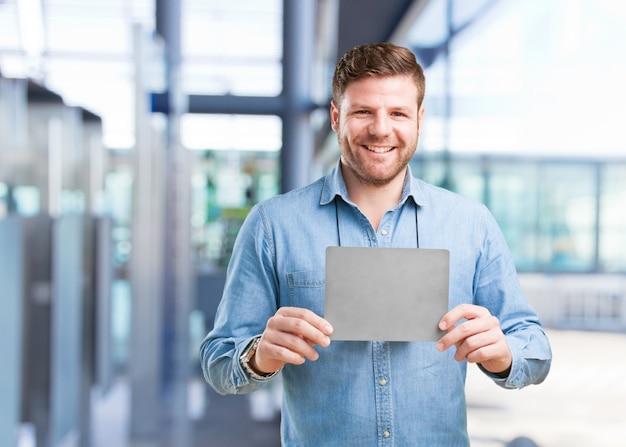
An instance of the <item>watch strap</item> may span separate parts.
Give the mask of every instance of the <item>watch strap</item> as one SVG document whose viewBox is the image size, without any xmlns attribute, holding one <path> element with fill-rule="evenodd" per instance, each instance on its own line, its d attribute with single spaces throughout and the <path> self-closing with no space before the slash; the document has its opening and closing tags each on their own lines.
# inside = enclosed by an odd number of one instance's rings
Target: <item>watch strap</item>
<svg viewBox="0 0 626 447">
<path fill-rule="evenodd" d="M 268 380 L 277 375 L 280 370 L 268 373 L 260 373 L 256 371 L 251 367 L 250 362 L 252 358 L 255 354 L 259 345 L 261 337 L 260 336 L 253 339 L 246 347 L 239 359 L 240 364 L 244 371 L 252 378 L 259 381 L 264 381 Z"/>
</svg>

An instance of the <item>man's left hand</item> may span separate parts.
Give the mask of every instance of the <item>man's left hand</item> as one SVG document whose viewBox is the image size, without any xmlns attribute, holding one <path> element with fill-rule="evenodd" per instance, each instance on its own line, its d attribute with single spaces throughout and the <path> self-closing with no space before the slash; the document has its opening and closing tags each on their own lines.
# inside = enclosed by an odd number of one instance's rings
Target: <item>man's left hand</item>
<svg viewBox="0 0 626 447">
<path fill-rule="evenodd" d="M 499 320 L 484 307 L 468 304 L 460 304 L 444 315 L 440 321 L 439 328 L 448 332 L 440 338 L 436 346 L 439 351 L 445 351 L 453 345 L 456 346 L 455 360 L 459 361 L 466 360 L 471 363 L 479 363 L 488 371 L 495 374 L 503 373 L 511 367 L 512 357 L 506 338 L 500 327 Z"/>
</svg>

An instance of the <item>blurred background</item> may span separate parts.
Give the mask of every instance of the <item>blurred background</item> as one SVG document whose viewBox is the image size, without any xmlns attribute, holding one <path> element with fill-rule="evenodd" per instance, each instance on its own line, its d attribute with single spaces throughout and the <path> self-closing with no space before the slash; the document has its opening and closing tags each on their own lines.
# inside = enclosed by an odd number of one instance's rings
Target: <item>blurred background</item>
<svg viewBox="0 0 626 447">
<path fill-rule="evenodd" d="M 416 176 L 484 202 L 496 217 L 510 245 L 525 293 L 540 315 L 554 346 L 553 370 L 544 384 L 518 392 L 499 390 L 471 366 L 467 383 L 469 432 L 474 446 L 537 445 L 544 447 L 622 446 L 626 435 L 626 263 L 626 5 L 620 0 L 205 0 L 0 0 L 0 431 L 0 446 L 163 446 L 279 446 L 280 384 L 252 395 L 219 397 L 203 383 L 198 358 L 198 345 L 212 325 L 233 240 L 250 207 L 261 200 L 305 184 L 326 173 L 340 153 L 328 121 L 331 75 L 339 56 L 357 44 L 389 40 L 411 48 L 426 70 L 425 127 L 411 168 Z"/>
</svg>

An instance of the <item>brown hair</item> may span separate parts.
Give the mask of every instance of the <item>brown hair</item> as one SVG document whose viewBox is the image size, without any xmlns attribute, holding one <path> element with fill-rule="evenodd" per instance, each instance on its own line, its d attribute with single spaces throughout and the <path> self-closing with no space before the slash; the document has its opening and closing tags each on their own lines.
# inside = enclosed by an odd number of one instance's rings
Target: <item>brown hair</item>
<svg viewBox="0 0 626 447">
<path fill-rule="evenodd" d="M 422 68 L 416 60 L 415 56 L 409 49 L 389 43 L 375 43 L 357 46 L 345 53 L 336 66 L 332 82 L 332 94 L 335 104 L 339 104 L 347 86 L 352 82 L 368 77 L 408 76 L 414 79 L 418 92 L 418 108 L 422 105 L 425 91 L 425 76 Z"/>
</svg>

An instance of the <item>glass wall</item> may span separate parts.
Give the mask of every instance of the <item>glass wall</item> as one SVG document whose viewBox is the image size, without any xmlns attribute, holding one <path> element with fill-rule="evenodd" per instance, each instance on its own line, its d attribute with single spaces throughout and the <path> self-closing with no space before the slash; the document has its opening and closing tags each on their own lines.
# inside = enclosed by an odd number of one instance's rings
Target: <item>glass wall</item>
<svg viewBox="0 0 626 447">
<path fill-rule="evenodd" d="M 519 271 L 535 272 L 626 273 L 626 219 L 622 210 L 626 202 L 626 173 L 625 142 L 621 124 L 626 116 L 626 90 L 622 87 L 626 66 L 625 28 L 626 8 L 623 2 L 586 0 L 527 0 L 522 2 L 477 0 L 438 0 L 429 2 L 403 42 L 412 49 L 424 67 L 427 81 L 425 101 L 425 123 L 413 172 L 427 181 L 456 191 L 485 203 L 498 221 L 510 245 Z"/>
<path fill-rule="evenodd" d="M 196 152 L 191 181 L 192 194 L 191 207 L 192 244 L 195 260 L 199 268 L 225 268 L 228 263 L 236 235 L 249 210 L 254 204 L 278 194 L 280 177 L 279 172 L 279 153 L 275 151 L 232 151 L 209 150 Z"/>
<path fill-rule="evenodd" d="M 539 268 L 538 262 L 539 240 L 537 229 L 538 225 L 539 203 L 539 170 L 537 164 L 527 161 L 519 161 L 493 160 L 489 163 L 483 163 L 489 168 L 485 174 L 486 192 L 483 202 L 488 205 L 504 232 L 511 247 L 517 267 L 521 270 L 531 270 Z"/>
<path fill-rule="evenodd" d="M 578 272 L 583 273 L 626 272 L 626 252 L 619 247 L 626 247 L 626 218 L 621 211 L 626 203 L 626 161 L 615 162 L 595 160 L 551 160 L 539 158 L 514 158 L 494 155 L 468 156 L 422 153 L 413 158 L 412 165 L 413 174 L 431 183 L 445 187 L 486 204 L 498 222 L 509 244 L 519 271 L 536 272 Z"/>
<path fill-rule="evenodd" d="M 574 156 L 622 156 L 624 149 L 623 123 L 626 118 L 626 91 L 623 87 L 626 68 L 626 3 L 612 0 L 531 0 L 517 1 L 463 0 L 434 0 L 429 2 L 403 42 L 411 48 L 425 68 L 427 82 L 425 128 L 419 144 L 423 150 L 474 153 Z"/>
<path fill-rule="evenodd" d="M 599 253 L 601 268 L 608 272 L 626 272 L 626 214 L 624 210 L 626 203 L 626 164 L 621 164 L 608 164 L 603 167 L 602 172 L 599 200 L 599 214 L 600 218 L 599 227 Z"/>
<path fill-rule="evenodd" d="M 590 163 L 585 165 L 556 163 L 542 163 L 539 167 L 538 201 L 537 212 L 537 266 L 540 270 L 559 271 L 595 271 L 595 240 L 597 215 L 596 206 L 598 199 L 596 192 L 596 166 Z"/>
<path fill-rule="evenodd" d="M 212 0 L 186 0 L 183 4 L 183 15 L 182 40 L 183 50 L 182 85 L 186 93 L 193 94 L 276 96 L 282 91 L 282 2 L 278 0 L 240 0 L 236 2 L 223 2 Z M 237 36 L 229 39 L 225 36 Z"/>
</svg>

